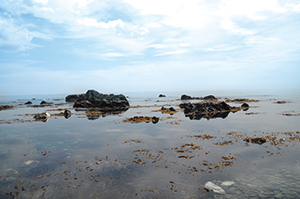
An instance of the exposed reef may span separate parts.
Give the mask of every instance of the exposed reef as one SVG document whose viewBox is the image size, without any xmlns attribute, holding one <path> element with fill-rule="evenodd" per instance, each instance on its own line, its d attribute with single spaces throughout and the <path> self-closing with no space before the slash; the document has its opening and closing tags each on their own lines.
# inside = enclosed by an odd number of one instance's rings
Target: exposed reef
<svg viewBox="0 0 300 199">
<path fill-rule="evenodd" d="M 249 105 L 245 103 L 240 107 L 232 107 L 223 101 L 221 102 L 216 102 L 192 103 L 184 103 L 180 104 L 180 108 L 183 108 L 185 116 L 190 118 L 192 120 L 200 120 L 201 118 L 205 118 L 208 120 L 214 118 L 219 118 L 217 117 L 223 118 L 223 119 L 227 117 L 230 112 L 236 112 L 240 110 L 248 109 Z"/>
<path fill-rule="evenodd" d="M 69 102 L 75 102 L 73 106 L 75 108 L 98 108 L 102 110 L 108 110 L 106 111 L 113 110 L 126 110 L 128 109 L 130 105 L 125 96 L 121 94 L 117 95 L 111 94 L 103 94 L 98 92 L 94 90 L 89 90 L 84 94 L 78 94 L 80 95 L 75 94 L 66 96 L 66 101 Z"/>
<path fill-rule="evenodd" d="M 217 101 L 217 98 L 215 96 L 211 95 L 210 95 L 203 97 L 192 97 L 188 95 L 183 94 L 181 97 L 181 100 L 206 100 L 213 101 Z"/>
</svg>

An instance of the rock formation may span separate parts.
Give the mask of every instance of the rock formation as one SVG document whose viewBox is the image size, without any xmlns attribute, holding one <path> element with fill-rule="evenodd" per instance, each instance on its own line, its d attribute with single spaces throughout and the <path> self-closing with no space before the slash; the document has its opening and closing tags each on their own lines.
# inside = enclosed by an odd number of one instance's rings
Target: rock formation
<svg viewBox="0 0 300 199">
<path fill-rule="evenodd" d="M 66 97 L 66 101 L 69 102 L 75 102 L 73 107 L 78 108 L 98 108 L 104 110 L 110 111 L 111 110 L 126 110 L 130 107 L 129 103 L 124 95 L 120 94 L 121 95 L 107 94 L 103 94 L 98 92 L 94 90 L 88 90 L 85 94 L 75 95 L 69 95 Z"/>
</svg>

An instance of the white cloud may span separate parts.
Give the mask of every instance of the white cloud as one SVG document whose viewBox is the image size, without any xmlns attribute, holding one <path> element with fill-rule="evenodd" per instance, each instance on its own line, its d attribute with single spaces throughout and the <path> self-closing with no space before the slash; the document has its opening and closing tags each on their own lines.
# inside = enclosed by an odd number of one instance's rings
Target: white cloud
<svg viewBox="0 0 300 199">
<path fill-rule="evenodd" d="M 25 27 L 21 25 L 16 24 L 14 19 L 9 18 L 9 15 L 8 17 L 4 17 L 0 15 L 0 28 L 1 32 L 0 37 L 0 48 L 10 51 L 20 51 L 28 49 L 39 46 L 31 42 L 33 38 L 33 33 L 30 31 Z"/>
<path fill-rule="evenodd" d="M 226 30 L 238 35 L 251 35 L 255 34 L 255 31 L 247 30 L 248 29 L 238 27 L 235 23 L 228 19 L 225 19 L 221 21 L 221 27 Z"/>
<path fill-rule="evenodd" d="M 83 19 L 79 19 L 75 21 L 80 25 L 88 26 L 92 26 L 100 28 L 116 28 L 118 26 L 122 28 L 123 30 L 124 26 L 124 22 L 121 20 L 120 19 L 112 21 L 106 22 L 108 23 L 102 22 L 97 22 L 96 19 L 92 18 L 81 18 Z"/>
</svg>

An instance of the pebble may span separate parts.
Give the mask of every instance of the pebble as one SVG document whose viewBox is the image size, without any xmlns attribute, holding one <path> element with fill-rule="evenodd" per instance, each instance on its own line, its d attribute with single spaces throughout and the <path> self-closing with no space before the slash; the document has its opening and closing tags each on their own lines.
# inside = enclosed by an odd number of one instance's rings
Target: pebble
<svg viewBox="0 0 300 199">
<path fill-rule="evenodd" d="M 225 192 L 221 187 L 217 185 L 212 182 L 208 181 L 204 186 L 205 188 L 213 190 L 215 193 L 224 194 L 225 194 Z"/>
<path fill-rule="evenodd" d="M 221 183 L 221 186 L 230 186 L 234 184 L 236 182 L 230 181 L 225 181 Z"/>
</svg>

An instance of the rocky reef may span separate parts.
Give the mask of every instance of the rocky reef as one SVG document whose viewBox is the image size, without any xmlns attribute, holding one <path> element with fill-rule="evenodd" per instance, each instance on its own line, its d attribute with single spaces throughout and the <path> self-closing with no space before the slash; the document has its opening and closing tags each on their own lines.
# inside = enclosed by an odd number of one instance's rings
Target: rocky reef
<svg viewBox="0 0 300 199">
<path fill-rule="evenodd" d="M 89 90 L 84 94 L 75 94 L 66 96 L 66 101 L 69 102 L 74 102 L 73 108 L 98 108 L 104 110 L 110 111 L 111 110 L 126 110 L 128 109 L 130 105 L 125 96 L 121 94 L 117 95 L 111 94 L 103 94 L 98 92 L 98 91 L 93 90 Z"/>
<path fill-rule="evenodd" d="M 232 107 L 223 101 L 221 102 L 213 102 L 193 103 L 184 103 L 180 104 L 180 108 L 183 108 L 185 116 L 190 118 L 192 120 L 200 120 L 201 118 L 205 118 L 208 120 L 214 118 L 219 118 L 217 117 L 223 118 L 223 119 L 227 117 L 230 112 L 235 112 L 241 110 L 248 109 L 249 105 L 245 103 L 240 107 Z"/>
</svg>

